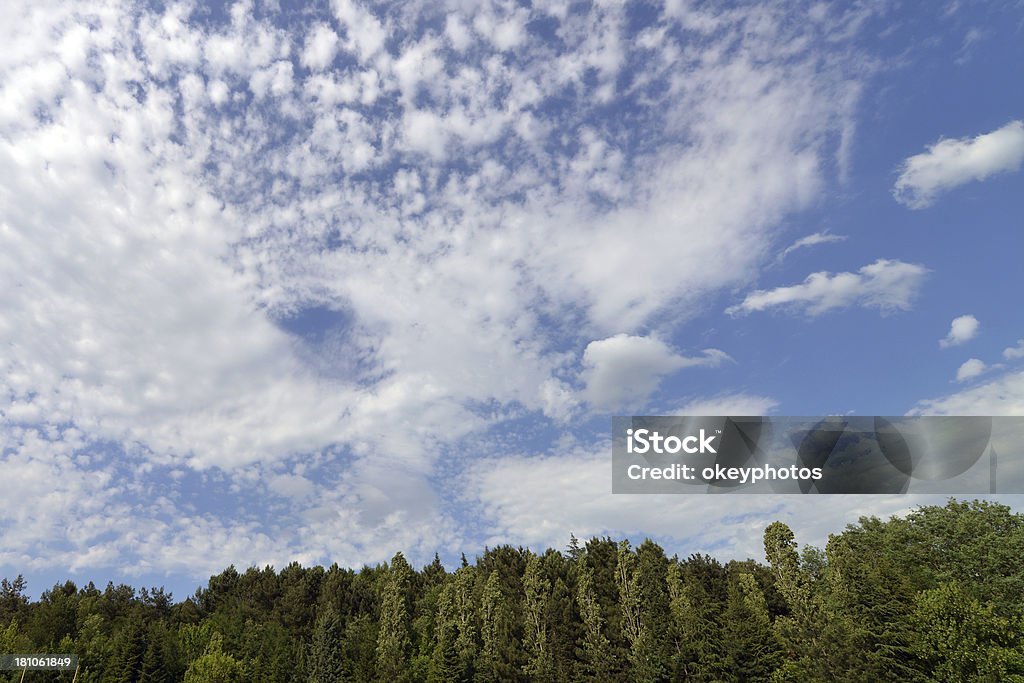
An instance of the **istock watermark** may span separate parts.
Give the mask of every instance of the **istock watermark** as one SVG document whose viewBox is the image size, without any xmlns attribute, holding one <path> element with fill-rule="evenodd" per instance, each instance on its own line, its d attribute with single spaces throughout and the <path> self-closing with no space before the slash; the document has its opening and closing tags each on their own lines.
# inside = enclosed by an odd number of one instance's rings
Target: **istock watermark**
<svg viewBox="0 0 1024 683">
<path fill-rule="evenodd" d="M 822 494 L 919 493 L 968 494 L 1024 492 L 1024 417 L 933 416 L 917 417 L 847 416 L 835 417 L 697 416 L 634 416 L 613 418 L 612 441 L 613 493 L 765 493 Z"/>
</svg>

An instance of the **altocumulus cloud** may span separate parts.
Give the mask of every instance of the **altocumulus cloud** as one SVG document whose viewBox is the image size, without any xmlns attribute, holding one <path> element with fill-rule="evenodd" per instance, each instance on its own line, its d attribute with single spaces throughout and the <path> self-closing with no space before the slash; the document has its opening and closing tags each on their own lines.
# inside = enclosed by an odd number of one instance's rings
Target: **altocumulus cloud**
<svg viewBox="0 0 1024 683">
<path fill-rule="evenodd" d="M 44 2 L 8 3 L 0 59 L 0 274 L 7 285 L 0 292 L 0 401 L 4 475 L 32 490 L 40 505 L 0 505 L 6 564 L 203 574 L 232 563 L 305 561 L 376 562 L 401 549 L 426 555 L 477 533 L 436 484 L 442 452 L 465 460 L 459 444 L 524 414 L 565 420 L 581 405 L 643 400 L 666 372 L 725 359 L 723 350 L 692 358 L 656 344 L 647 324 L 668 309 L 675 325 L 695 314 L 710 293 L 748 281 L 772 246 L 772 226 L 815 200 L 853 122 L 864 72 L 850 57 L 865 10 L 823 6 L 812 21 L 795 21 L 784 2 L 750 11 L 666 5 L 638 24 L 618 3 L 569 12 L 559 3 L 537 2 L 531 10 L 503 3 L 369 6 L 344 0 L 298 18 L 241 1 L 220 16 L 184 3 Z M 852 294 L 844 276 L 820 275 L 790 298 L 813 313 L 846 302 L 902 309 L 924 273 L 920 266 L 883 260 L 849 275 L 870 290 L 866 298 Z M 330 335 L 314 341 L 285 324 L 311 310 L 340 312 Z M 609 389 L 608 377 L 639 358 L 643 371 L 622 396 Z M 470 479 L 471 499 L 495 495 L 482 479 Z M 627 354 L 613 354 L 601 342 L 626 339 Z"/>
</svg>

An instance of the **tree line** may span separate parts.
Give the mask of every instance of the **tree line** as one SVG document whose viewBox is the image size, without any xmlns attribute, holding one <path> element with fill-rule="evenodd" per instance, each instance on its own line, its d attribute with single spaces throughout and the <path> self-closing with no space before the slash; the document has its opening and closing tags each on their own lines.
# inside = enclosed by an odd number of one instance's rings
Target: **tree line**
<svg viewBox="0 0 1024 683">
<path fill-rule="evenodd" d="M 567 550 L 538 553 L 508 545 L 489 549 L 450 573 L 438 559 L 416 571 L 399 552 L 388 564 L 354 570 L 340 567 L 226 568 L 192 596 L 176 604 L 162 588 L 58 584 L 30 602 L 22 576 L 0 582 L 0 653 L 67 653 L 79 656 L 81 683 L 343 682 L 429 683 L 598 681 L 619 682 L 957 681 L 1024 682 L 1024 516 L 999 503 L 950 501 L 947 505 L 921 507 L 901 519 L 864 518 L 830 538 L 825 549 L 799 548 L 790 527 L 775 521 L 764 530 L 766 565 L 752 560 L 721 562 L 705 554 L 671 558 L 651 539 L 636 546 L 609 538 L 571 539 Z M 24 682 L 72 680 L 72 673 L 27 672 Z M 22 672 L 0 672 L 0 680 L 21 681 Z"/>
</svg>

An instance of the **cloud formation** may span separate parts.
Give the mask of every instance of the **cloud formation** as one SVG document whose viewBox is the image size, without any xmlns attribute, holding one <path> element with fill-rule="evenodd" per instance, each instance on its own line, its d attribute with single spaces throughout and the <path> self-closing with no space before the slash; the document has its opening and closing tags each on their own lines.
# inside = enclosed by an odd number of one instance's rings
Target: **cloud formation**
<svg viewBox="0 0 1024 683">
<path fill-rule="evenodd" d="M 797 250 L 818 245 L 845 241 L 848 237 L 844 235 L 837 235 L 824 231 L 814 233 L 801 238 L 797 240 L 782 251 L 778 258 L 780 261 L 793 252 Z"/>
<path fill-rule="evenodd" d="M 802 283 L 768 290 L 757 290 L 747 295 L 742 302 L 727 309 L 727 313 L 737 316 L 775 308 L 801 311 L 810 316 L 815 316 L 834 309 L 852 306 L 878 309 L 884 313 L 900 310 L 908 310 L 919 291 L 928 272 L 927 267 L 895 260 L 880 259 L 853 272 L 833 273 L 819 272 L 809 275 Z"/>
<path fill-rule="evenodd" d="M 1007 373 L 965 390 L 942 397 L 920 401 L 907 413 L 911 415 L 961 415 L 984 416 L 1015 416 L 1024 415 L 1024 372 L 1016 371 Z"/>
<path fill-rule="evenodd" d="M 746 282 L 769 256 L 779 220 L 814 203 L 852 130 L 864 73 L 851 41 L 867 10 L 822 9 L 822 21 L 794 22 L 786 4 L 741 10 L 668 6 L 638 23 L 624 5 L 601 3 L 568 13 L 560 3 L 400 4 L 370 6 L 346 0 L 295 17 L 267 3 L 237 2 L 218 14 L 189 3 L 39 2 L 8 4 L 0 63 L 0 262 L 0 430 L 4 468 L 46 505 L 0 507 L 6 549 L 0 563 L 209 573 L 229 563 L 376 562 L 398 550 L 431 552 L 476 533 L 437 483 L 446 464 L 476 457 L 465 445 L 525 416 L 565 423 L 587 402 L 600 409 L 645 400 L 668 372 L 723 363 L 724 350 L 686 357 L 661 340 L 700 311 L 709 296 Z M 858 275 L 870 283 L 909 264 L 879 262 L 882 273 Z M 314 333 L 292 322 L 321 312 L 326 320 Z M 62 552 L 40 548 L 48 537 Z"/>
<path fill-rule="evenodd" d="M 979 359 L 975 358 L 970 358 L 959 367 L 956 374 L 956 382 L 965 382 L 975 378 L 986 371 L 987 367 L 985 363 Z"/>
<path fill-rule="evenodd" d="M 586 385 L 584 395 L 589 403 L 598 410 L 608 411 L 623 408 L 642 408 L 663 376 L 683 368 L 697 366 L 714 367 L 731 358 L 719 349 L 705 349 L 700 357 L 686 357 L 677 353 L 659 339 L 621 334 L 605 339 L 591 342 L 584 351 L 582 377 Z"/>
<path fill-rule="evenodd" d="M 1004 348 L 1002 355 L 1006 360 L 1014 360 L 1024 358 L 1024 339 L 1022 339 L 1017 342 L 1016 346 Z"/>
<path fill-rule="evenodd" d="M 910 157 L 903 162 L 892 193 L 897 201 L 912 209 L 921 209 L 932 205 L 939 195 L 949 190 L 969 182 L 984 180 L 994 175 L 1018 170 L 1024 162 L 1024 121 L 1017 120 L 1008 123 L 997 130 L 971 138 L 941 140 L 929 146 L 926 152 Z"/>
<path fill-rule="evenodd" d="M 939 343 L 940 348 L 947 348 L 964 344 L 974 338 L 977 334 L 979 327 L 979 321 L 972 315 L 967 314 L 957 317 L 952 321 L 950 329 L 945 338 L 941 339 Z"/>
<path fill-rule="evenodd" d="M 754 416 L 770 414 L 780 404 L 777 400 L 769 397 L 745 393 L 736 393 L 732 394 L 724 394 L 703 398 L 694 398 L 677 409 L 670 414 L 696 416 Z"/>
<path fill-rule="evenodd" d="M 864 515 L 904 514 L 918 504 L 943 504 L 944 496 L 779 496 L 768 499 L 764 496 L 680 494 L 607 495 L 610 479 L 608 456 L 612 446 L 604 441 L 542 458 L 514 456 L 479 462 L 469 474 L 467 505 L 474 505 L 489 522 L 488 544 L 525 542 L 534 547 L 565 547 L 568 529 L 581 538 L 608 533 L 616 537 L 667 539 L 668 553 L 682 548 L 687 553 L 710 553 L 722 559 L 763 559 L 763 537 L 765 513 L 792 526 L 801 544 L 825 545 L 829 534 Z"/>
</svg>

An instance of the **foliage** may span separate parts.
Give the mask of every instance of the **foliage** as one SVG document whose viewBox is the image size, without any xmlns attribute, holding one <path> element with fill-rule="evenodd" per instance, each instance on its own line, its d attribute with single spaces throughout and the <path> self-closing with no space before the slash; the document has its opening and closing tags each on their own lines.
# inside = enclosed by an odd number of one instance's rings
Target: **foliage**
<svg viewBox="0 0 1024 683">
<path fill-rule="evenodd" d="M 177 603 L 160 588 L 58 584 L 31 601 L 23 577 L 0 580 L 0 650 L 7 652 L 67 652 L 79 655 L 81 683 L 403 682 L 428 683 L 599 681 L 687 681 L 713 683 L 849 681 L 1024 682 L 1024 517 L 994 503 L 953 501 L 885 521 L 867 517 L 830 538 L 825 550 L 799 546 L 793 532 L 783 523 L 768 524 L 764 534 L 766 565 L 750 560 L 723 564 L 709 556 L 668 557 L 657 543 L 571 538 L 567 550 L 538 553 L 508 546 L 493 548 L 449 573 L 438 559 L 416 572 L 399 552 L 388 565 L 360 569 L 305 567 L 225 569 L 189 598 Z M 28 672 L 25 683 L 54 679 L 41 672 Z M 19 680 L 19 674 L 2 673 L 0 681 Z"/>
</svg>

